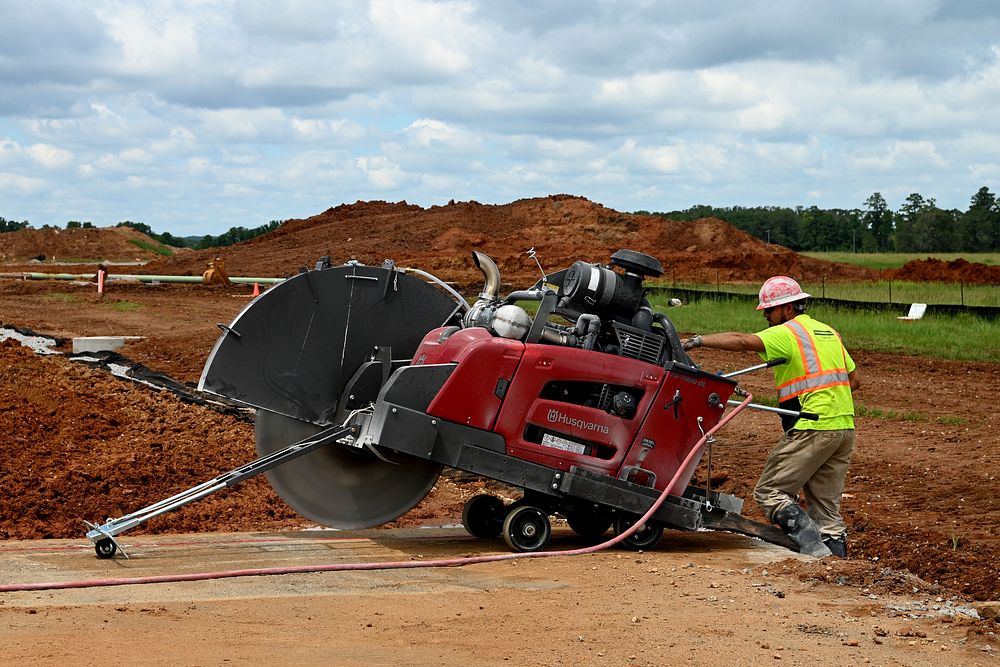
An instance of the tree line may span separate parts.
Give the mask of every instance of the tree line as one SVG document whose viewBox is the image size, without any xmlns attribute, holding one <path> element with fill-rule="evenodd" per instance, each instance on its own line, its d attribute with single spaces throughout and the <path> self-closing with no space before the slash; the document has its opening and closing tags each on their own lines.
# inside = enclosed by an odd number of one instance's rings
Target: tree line
<svg viewBox="0 0 1000 667">
<path fill-rule="evenodd" d="M 226 232 L 217 236 L 212 235 L 179 237 L 166 232 L 162 233 L 157 233 L 145 223 L 129 221 L 119 222 L 116 227 L 126 226 L 146 234 L 163 245 L 180 248 L 184 247 L 198 249 L 227 246 L 251 239 L 275 230 L 285 221 L 273 220 L 268 223 L 255 228 L 233 227 Z M 18 222 L 0 217 L 0 233 L 13 232 L 32 227 L 28 220 Z M 66 222 L 65 229 L 95 228 L 90 221 L 73 221 Z M 55 225 L 44 224 L 40 229 L 58 229 Z"/>
<path fill-rule="evenodd" d="M 210 235 L 187 237 L 177 237 L 168 232 L 156 233 L 145 223 L 126 221 L 118 223 L 118 227 L 126 226 L 141 232 L 165 245 L 176 247 L 186 247 L 196 249 L 227 246 L 251 239 L 276 230 L 285 221 L 273 220 L 268 223 L 254 228 L 247 228 L 242 226 L 232 227 L 227 231 L 217 236 Z"/>
<path fill-rule="evenodd" d="M 881 193 L 875 192 L 864 203 L 864 207 L 851 209 L 808 207 L 744 206 L 722 207 L 696 205 L 684 210 L 663 212 L 636 211 L 640 213 L 678 220 L 691 220 L 714 216 L 764 241 L 784 246 L 796 251 L 911 252 L 1000 252 L 1000 200 L 985 185 L 972 195 L 967 211 L 939 208 L 934 198 L 926 198 L 918 193 L 910 194 L 896 212 L 890 209 Z M 220 235 L 178 237 L 167 232 L 157 233 L 143 222 L 123 221 L 116 226 L 130 226 L 167 246 L 199 249 L 232 245 L 276 230 L 285 221 L 274 220 L 255 228 L 235 227 Z M 28 220 L 18 222 L 0 217 L 0 234 L 30 227 Z M 66 229 L 94 227 L 90 222 L 68 221 Z"/>
<path fill-rule="evenodd" d="M 918 193 L 910 194 L 896 212 L 890 209 L 880 192 L 873 193 L 860 209 L 823 209 L 816 207 L 717 207 L 698 205 L 681 211 L 657 212 L 651 214 L 677 220 L 693 220 L 705 217 L 717 217 L 760 239 L 799 251 L 906 252 L 1000 252 L 1000 200 L 984 185 L 971 198 L 967 211 L 939 208 L 933 198 L 926 198 Z"/>
</svg>

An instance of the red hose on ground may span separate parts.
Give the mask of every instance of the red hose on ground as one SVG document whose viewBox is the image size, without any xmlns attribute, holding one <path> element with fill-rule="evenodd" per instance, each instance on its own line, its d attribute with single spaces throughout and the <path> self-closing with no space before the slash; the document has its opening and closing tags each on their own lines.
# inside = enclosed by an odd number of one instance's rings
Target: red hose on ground
<svg viewBox="0 0 1000 667">
<path fill-rule="evenodd" d="M 698 441 L 678 468 L 677 473 L 645 514 L 626 531 L 600 544 L 577 549 L 556 551 L 499 554 L 461 558 L 418 561 L 351 563 L 293 566 L 141 577 L 101 579 L 75 581 L 0 585 L 0 592 L 10 592 L 99 587 L 206 580 L 250 576 L 277 575 L 302 573 L 450 567 L 519 559 L 582 555 L 604 550 L 626 539 L 639 530 L 666 500 L 669 491 L 696 455 L 700 454 L 708 439 L 747 406 L 752 401 L 752 395 L 747 395 L 744 401 L 725 416 Z"/>
</svg>

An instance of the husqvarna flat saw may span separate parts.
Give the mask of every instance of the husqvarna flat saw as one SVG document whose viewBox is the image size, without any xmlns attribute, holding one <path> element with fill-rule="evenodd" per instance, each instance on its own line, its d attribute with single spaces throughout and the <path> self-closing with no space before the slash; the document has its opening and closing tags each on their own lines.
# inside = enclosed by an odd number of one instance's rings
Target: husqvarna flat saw
<svg viewBox="0 0 1000 667">
<path fill-rule="evenodd" d="M 119 548 L 114 536 L 146 520 L 264 471 L 282 499 L 306 518 L 334 528 L 363 528 L 390 522 L 410 510 L 428 493 L 445 467 L 497 480 L 524 492 L 512 505 L 486 493 L 471 498 L 461 519 L 469 534 L 486 538 L 501 536 L 514 551 L 542 551 L 550 541 L 550 516 L 562 516 L 577 534 L 594 541 L 610 530 L 625 533 L 665 490 L 668 498 L 645 524 L 622 543 L 632 549 L 650 549 L 660 540 L 665 527 L 688 530 L 712 528 L 748 534 L 794 548 L 777 529 L 741 518 L 742 499 L 688 485 L 702 456 L 689 456 L 710 429 L 717 425 L 738 386 L 733 376 L 765 365 L 723 375 L 703 371 L 688 357 L 669 317 L 650 308 L 644 278 L 662 276 L 663 268 L 657 259 L 631 250 L 618 250 L 607 266 L 580 261 L 502 298 L 499 269 L 490 257 L 475 251 L 471 259 L 486 277 L 482 293 L 472 306 L 450 286 L 427 273 L 394 265 L 368 266 L 354 262 L 334 267 L 327 258 L 257 296 L 222 332 L 204 368 L 198 389 L 255 408 L 258 460 L 139 511 L 89 528 L 98 556 L 111 557 Z"/>
</svg>

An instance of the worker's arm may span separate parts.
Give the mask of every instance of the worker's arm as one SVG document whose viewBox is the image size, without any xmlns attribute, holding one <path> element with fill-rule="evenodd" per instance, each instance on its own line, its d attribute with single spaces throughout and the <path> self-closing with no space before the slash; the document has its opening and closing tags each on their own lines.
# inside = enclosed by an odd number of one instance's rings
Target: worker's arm
<svg viewBox="0 0 1000 667">
<path fill-rule="evenodd" d="M 858 391 L 861 387 L 861 382 L 859 374 L 856 369 L 848 373 L 849 382 L 851 391 L 854 392 Z"/>
<path fill-rule="evenodd" d="M 765 352 L 765 346 L 761 338 L 755 335 L 736 332 L 727 332 L 715 334 L 700 335 L 681 341 L 685 349 L 692 349 L 696 347 L 704 347 L 732 351 L 742 351 Z"/>
</svg>

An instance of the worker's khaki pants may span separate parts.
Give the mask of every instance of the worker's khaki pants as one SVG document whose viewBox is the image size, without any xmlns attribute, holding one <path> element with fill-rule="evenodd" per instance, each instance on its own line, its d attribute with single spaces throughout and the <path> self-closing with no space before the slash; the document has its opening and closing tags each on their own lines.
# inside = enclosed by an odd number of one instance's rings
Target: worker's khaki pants
<svg viewBox="0 0 1000 667">
<path fill-rule="evenodd" d="M 783 435 L 769 455 L 760 479 L 754 491 L 754 498 L 769 518 L 780 508 L 798 500 L 799 489 L 804 490 L 808 513 L 824 536 L 838 537 L 846 532 L 846 526 L 840 514 L 841 497 L 855 442 L 855 430 L 797 430 L 793 429 Z"/>
</svg>

